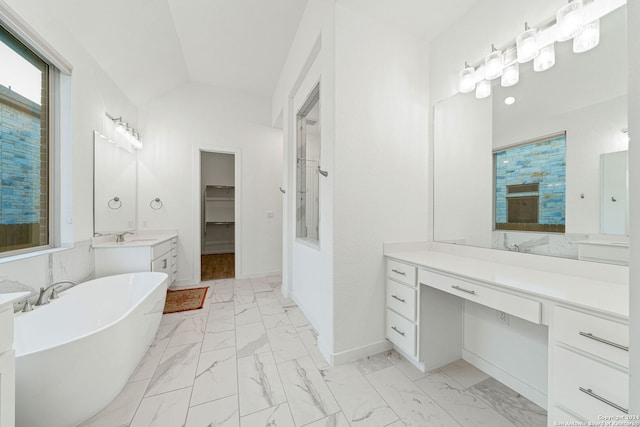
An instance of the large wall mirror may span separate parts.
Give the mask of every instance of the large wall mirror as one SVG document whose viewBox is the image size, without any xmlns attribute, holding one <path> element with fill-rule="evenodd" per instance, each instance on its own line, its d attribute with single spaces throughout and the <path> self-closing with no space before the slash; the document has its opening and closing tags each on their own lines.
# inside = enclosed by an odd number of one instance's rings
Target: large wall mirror
<svg viewBox="0 0 640 427">
<path fill-rule="evenodd" d="M 94 132 L 94 235 L 124 232 L 135 230 L 136 226 L 136 151 L 130 146 L 115 143 L 98 132 Z"/>
<path fill-rule="evenodd" d="M 556 65 L 544 72 L 533 72 L 532 62 L 520 64 L 520 82 L 510 87 L 500 87 L 500 78 L 493 80 L 491 97 L 477 100 L 473 93 L 459 94 L 436 104 L 434 111 L 434 241 L 578 259 L 580 243 L 599 240 L 619 245 L 628 242 L 627 174 L 627 57 L 626 6 L 622 6 L 601 19 L 600 45 L 587 52 L 573 54 L 571 41 L 556 43 Z"/>
</svg>

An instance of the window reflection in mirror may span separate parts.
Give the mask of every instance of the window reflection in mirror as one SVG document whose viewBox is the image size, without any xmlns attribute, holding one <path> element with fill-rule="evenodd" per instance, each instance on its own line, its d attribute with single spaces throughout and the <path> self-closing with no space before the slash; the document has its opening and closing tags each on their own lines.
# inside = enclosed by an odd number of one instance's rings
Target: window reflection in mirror
<svg viewBox="0 0 640 427">
<path fill-rule="evenodd" d="M 318 84 L 314 89 L 298 112 L 296 120 L 297 129 L 296 170 L 296 237 L 315 243 L 319 242 L 319 172 L 321 139 L 320 122 L 320 93 Z"/>
</svg>

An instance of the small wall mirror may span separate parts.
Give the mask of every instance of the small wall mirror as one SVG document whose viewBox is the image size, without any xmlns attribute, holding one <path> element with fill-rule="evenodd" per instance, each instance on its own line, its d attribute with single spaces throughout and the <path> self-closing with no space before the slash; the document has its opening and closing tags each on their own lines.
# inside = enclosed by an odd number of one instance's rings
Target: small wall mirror
<svg viewBox="0 0 640 427">
<path fill-rule="evenodd" d="M 133 148 L 115 143 L 98 132 L 94 130 L 94 235 L 135 230 L 136 226 L 136 179 L 137 175 L 136 168 L 136 153 Z"/>
</svg>

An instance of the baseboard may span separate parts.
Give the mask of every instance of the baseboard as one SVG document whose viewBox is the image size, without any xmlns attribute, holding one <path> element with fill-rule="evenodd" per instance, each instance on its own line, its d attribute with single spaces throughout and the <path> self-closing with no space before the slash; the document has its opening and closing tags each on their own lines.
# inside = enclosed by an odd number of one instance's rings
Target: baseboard
<svg viewBox="0 0 640 427">
<path fill-rule="evenodd" d="M 373 355 L 390 350 L 394 347 L 392 345 L 387 339 L 379 342 L 369 344 L 342 352 L 330 354 L 329 362 L 333 365 L 338 365 L 348 363 L 359 359 L 365 357 Z"/>
<path fill-rule="evenodd" d="M 270 272 L 265 272 L 249 273 L 245 273 L 235 278 L 238 279 L 243 279 L 260 278 L 272 276 L 277 276 L 281 275 L 281 271 L 274 271 Z"/>
<path fill-rule="evenodd" d="M 525 397 L 546 410 L 548 397 L 545 393 L 540 391 L 500 368 L 491 363 L 479 356 L 463 348 L 462 351 L 462 358 L 469 363 Z"/>
</svg>

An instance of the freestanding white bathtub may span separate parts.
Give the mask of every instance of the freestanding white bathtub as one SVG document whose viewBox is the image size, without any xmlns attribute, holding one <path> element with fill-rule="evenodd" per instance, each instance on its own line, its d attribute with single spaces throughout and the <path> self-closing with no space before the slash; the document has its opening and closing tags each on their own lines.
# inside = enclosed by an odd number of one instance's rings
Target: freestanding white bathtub
<svg viewBox="0 0 640 427">
<path fill-rule="evenodd" d="M 86 282 L 61 293 L 59 298 L 30 312 L 16 316 L 14 324 L 16 360 L 16 427 L 72 427 L 91 417 L 110 403 L 119 393 L 153 341 L 161 320 L 168 282 L 166 273 L 145 272 L 115 275 Z"/>
</svg>

